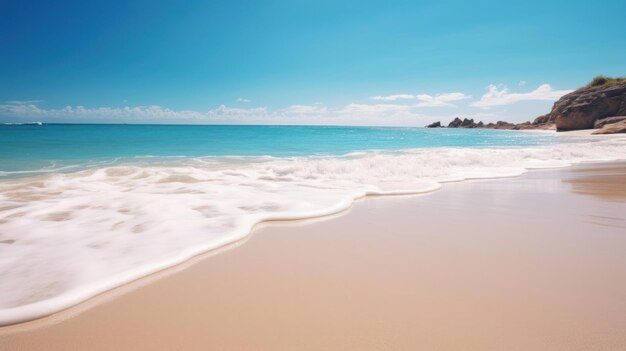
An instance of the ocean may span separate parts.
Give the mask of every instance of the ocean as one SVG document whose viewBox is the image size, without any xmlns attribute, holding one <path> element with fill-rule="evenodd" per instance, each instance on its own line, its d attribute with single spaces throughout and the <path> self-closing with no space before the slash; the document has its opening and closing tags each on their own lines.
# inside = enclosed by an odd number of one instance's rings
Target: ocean
<svg viewBox="0 0 626 351">
<path fill-rule="evenodd" d="M 280 157 L 338 155 L 373 150 L 396 150 L 420 148 L 455 147 L 518 147 L 553 143 L 558 139 L 550 133 L 536 133 L 490 130 L 358 127 L 288 126 L 196 126 L 184 125 L 46 124 L 40 125 L 27 124 L 23 125 L 0 125 L 0 177 L 79 169 L 104 164 L 144 161 L 149 158 L 236 156 L 267 156 Z"/>
<path fill-rule="evenodd" d="M 407 128 L 287 126 L 94 125 L 42 124 L 38 125 L 0 125 L 0 324 L 14 323 L 50 314 L 117 286 L 182 262 L 192 257 L 246 237 L 254 225 L 264 220 L 293 219 L 327 215 L 347 209 L 356 199 L 368 195 L 414 194 L 435 191 L 447 182 L 469 179 L 517 176 L 533 168 L 561 167 L 581 162 L 626 159 L 626 141 L 619 137 L 594 138 L 559 134 L 552 132 Z"/>
</svg>

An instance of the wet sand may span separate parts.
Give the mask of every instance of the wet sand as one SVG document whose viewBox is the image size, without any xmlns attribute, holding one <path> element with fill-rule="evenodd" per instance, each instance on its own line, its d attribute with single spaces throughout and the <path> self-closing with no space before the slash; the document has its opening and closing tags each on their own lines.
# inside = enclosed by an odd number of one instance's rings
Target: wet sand
<svg viewBox="0 0 626 351">
<path fill-rule="evenodd" d="M 324 219 L 262 224 L 249 239 L 96 298 L 67 311 L 36 321 L 0 329 L 0 350 L 118 350 L 141 349 L 164 350 L 388 350 L 626 350 L 626 163 L 575 166 L 567 169 L 533 171 L 519 178 L 451 183 L 431 194 L 400 197 L 370 197 L 357 202 L 350 212 Z"/>
</svg>

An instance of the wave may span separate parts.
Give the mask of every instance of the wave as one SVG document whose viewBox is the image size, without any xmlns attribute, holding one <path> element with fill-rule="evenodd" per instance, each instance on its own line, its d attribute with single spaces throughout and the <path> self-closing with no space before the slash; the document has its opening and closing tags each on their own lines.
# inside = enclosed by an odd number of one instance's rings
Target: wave
<svg viewBox="0 0 626 351">
<path fill-rule="evenodd" d="M 14 179 L 0 182 L 0 275 L 2 282 L 0 293 L 0 324 L 12 324 L 48 315 L 78 303 L 107 290 L 184 261 L 194 256 L 244 238 L 260 221 L 296 219 L 328 215 L 347 209 L 358 198 L 369 195 L 417 194 L 436 190 L 446 182 L 469 179 L 517 176 L 533 168 L 561 167 L 581 162 L 626 159 L 626 139 L 604 139 L 592 142 L 564 143 L 541 147 L 508 149 L 450 148 L 419 149 L 390 152 L 375 151 L 352 153 L 345 156 L 228 158 L 187 158 L 163 164 L 129 164 L 97 167 L 72 173 L 55 173 L 33 178 Z"/>
<path fill-rule="evenodd" d="M 52 173 L 65 171 L 74 170 L 82 167 L 78 165 L 70 165 L 56 168 L 44 168 L 33 170 L 29 170 L 7 171 L 0 171 L 0 177 L 3 177 L 15 175 L 34 175 L 46 173 Z"/>
</svg>

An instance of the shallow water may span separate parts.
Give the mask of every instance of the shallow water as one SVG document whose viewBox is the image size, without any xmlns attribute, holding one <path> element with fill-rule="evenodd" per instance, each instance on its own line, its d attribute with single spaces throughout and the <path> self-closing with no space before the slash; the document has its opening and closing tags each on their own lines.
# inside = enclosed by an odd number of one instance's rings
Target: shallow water
<svg viewBox="0 0 626 351">
<path fill-rule="evenodd" d="M 575 162 L 626 159 L 626 141 L 619 139 L 568 138 L 549 133 L 539 133 L 481 130 L 431 130 L 416 128 L 144 126 L 44 126 L 3 126 L 0 152 L 5 179 L 0 184 L 0 324 L 27 320 L 57 311 L 113 287 L 183 261 L 195 255 L 245 237 L 256 223 L 264 220 L 303 218 L 335 213 L 349 207 L 355 199 L 370 194 L 398 194 L 436 191 L 444 182 L 475 178 L 518 176 L 528 169 L 566 166 Z M 60 171 L 41 172 L 47 165 L 62 166 Z"/>
<path fill-rule="evenodd" d="M 323 155 L 338 155 L 367 150 L 396 150 L 418 148 L 449 147 L 519 147 L 552 143 L 562 140 L 551 133 L 534 133 L 510 131 L 453 129 L 357 127 L 283 126 L 200 126 L 178 125 L 81 125 L 46 124 L 42 125 L 0 125 L 0 177 L 5 177 L 55 171 L 70 171 L 92 166 L 108 165 L 123 162 L 151 161 L 156 158 L 224 156 L 272 156 L 277 157 Z"/>
</svg>

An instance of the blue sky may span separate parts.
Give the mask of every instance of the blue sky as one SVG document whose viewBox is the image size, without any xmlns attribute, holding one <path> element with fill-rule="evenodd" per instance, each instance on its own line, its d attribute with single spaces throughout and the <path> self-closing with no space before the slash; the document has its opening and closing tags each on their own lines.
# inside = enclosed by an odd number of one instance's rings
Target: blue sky
<svg viewBox="0 0 626 351">
<path fill-rule="evenodd" d="M 39 121 L 57 122 L 332 124 L 419 125 L 458 116 L 491 121 L 501 119 L 520 122 L 548 112 L 554 100 L 598 75 L 626 76 L 626 1 L 529 1 L 512 3 L 472 1 L 191 1 L 0 1 L 0 122 Z"/>
</svg>

